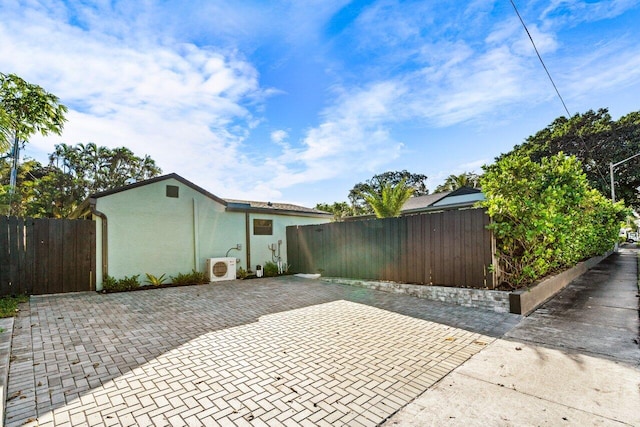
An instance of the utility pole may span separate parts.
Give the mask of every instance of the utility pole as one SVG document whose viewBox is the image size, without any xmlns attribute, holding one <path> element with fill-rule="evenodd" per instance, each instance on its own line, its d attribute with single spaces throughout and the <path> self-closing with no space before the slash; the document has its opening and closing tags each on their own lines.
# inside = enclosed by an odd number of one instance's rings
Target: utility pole
<svg viewBox="0 0 640 427">
<path fill-rule="evenodd" d="M 610 174 L 611 196 L 611 200 L 615 203 L 616 199 L 615 194 L 614 171 L 614 168 L 638 156 L 640 156 L 640 153 L 638 153 L 634 155 L 616 163 L 610 163 Z"/>
<path fill-rule="evenodd" d="M 616 202 L 615 191 L 614 172 L 614 168 L 640 155 L 640 152 L 634 155 L 616 163 L 610 162 L 609 167 L 610 165 L 610 175 L 611 195 L 611 199 L 614 204 Z M 618 240 L 616 240 L 614 247 L 614 252 L 618 252 Z"/>
</svg>

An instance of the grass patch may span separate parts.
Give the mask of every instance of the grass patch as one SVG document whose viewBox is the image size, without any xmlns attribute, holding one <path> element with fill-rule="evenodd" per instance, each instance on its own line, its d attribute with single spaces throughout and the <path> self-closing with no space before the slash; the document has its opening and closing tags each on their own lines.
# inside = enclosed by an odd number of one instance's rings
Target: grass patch
<svg viewBox="0 0 640 427">
<path fill-rule="evenodd" d="M 13 297 L 4 297 L 0 298 L 0 318 L 14 317 L 16 314 L 19 303 L 27 302 L 29 299 L 29 297 L 25 295 Z"/>
</svg>

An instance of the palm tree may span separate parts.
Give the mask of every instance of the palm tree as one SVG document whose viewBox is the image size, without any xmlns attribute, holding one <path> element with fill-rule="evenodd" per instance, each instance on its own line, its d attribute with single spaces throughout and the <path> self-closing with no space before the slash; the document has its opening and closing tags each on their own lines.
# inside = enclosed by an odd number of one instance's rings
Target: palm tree
<svg viewBox="0 0 640 427">
<path fill-rule="evenodd" d="M 371 206 L 377 218 L 386 218 L 399 216 L 404 203 L 412 196 L 414 189 L 407 186 L 405 178 L 395 185 L 389 182 L 385 182 L 381 183 L 379 192 L 372 189 L 368 189 L 362 193 L 363 198 Z"/>
<path fill-rule="evenodd" d="M 470 172 L 466 172 L 459 175 L 450 175 L 446 178 L 445 182 L 437 187 L 434 191 L 434 193 L 449 191 L 453 191 L 463 187 L 479 188 L 480 175 Z"/>
</svg>

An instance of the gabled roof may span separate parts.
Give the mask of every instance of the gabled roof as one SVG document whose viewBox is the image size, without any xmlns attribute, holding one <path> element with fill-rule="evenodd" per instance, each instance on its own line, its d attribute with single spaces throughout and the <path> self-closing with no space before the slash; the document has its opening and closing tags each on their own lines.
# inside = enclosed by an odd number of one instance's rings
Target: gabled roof
<svg viewBox="0 0 640 427">
<path fill-rule="evenodd" d="M 448 191 L 444 192 L 430 194 L 421 196 L 412 197 L 408 199 L 402 207 L 401 211 L 406 211 L 423 208 L 432 205 L 437 202 L 444 198 L 452 192 Z"/>
<path fill-rule="evenodd" d="M 473 206 L 478 200 L 482 200 L 484 197 L 480 189 L 467 187 L 463 187 L 456 190 L 430 194 L 421 196 L 412 197 L 407 200 L 401 210 L 401 216 L 415 214 L 423 212 L 429 212 L 453 209 L 468 208 Z M 347 221 L 376 218 L 374 214 L 369 214 L 343 218 Z M 460 196 L 473 195 L 478 194 L 478 199 L 468 200 L 460 200 Z M 471 199 L 469 198 L 461 198 L 464 199 Z"/>
<path fill-rule="evenodd" d="M 272 202 L 249 201 L 230 199 L 224 199 L 228 204 L 228 209 L 233 210 L 236 208 L 244 209 L 248 208 L 254 211 L 266 212 L 273 211 L 280 211 L 297 212 L 314 214 L 331 216 L 333 214 L 323 211 L 292 204 Z"/>
<path fill-rule="evenodd" d="M 459 202 L 460 196 L 477 194 L 479 197 L 483 197 L 481 190 L 476 188 L 466 187 L 462 187 L 452 191 L 448 191 L 410 198 L 403 206 L 401 211 L 403 215 L 412 213 L 438 209 L 457 208 L 470 206 L 474 205 L 477 200 Z M 446 199 L 451 199 L 451 203 L 450 201 Z"/>
<path fill-rule="evenodd" d="M 331 216 L 331 214 L 326 212 L 292 204 L 237 200 L 231 199 L 223 199 L 219 197 L 175 173 L 171 173 L 109 190 L 92 194 L 69 216 L 75 218 L 82 216 L 88 209 L 90 204 L 97 199 L 147 185 L 171 179 L 173 179 L 217 202 L 225 206 L 227 211 L 235 211 L 267 213 L 286 215 L 319 216 Z"/>
<path fill-rule="evenodd" d="M 218 197 L 188 180 L 175 173 L 170 173 L 172 174 L 163 175 L 120 187 L 92 194 L 88 197 L 91 198 L 98 199 L 98 198 L 130 190 L 135 188 L 170 179 L 174 179 L 200 193 L 216 201 L 217 202 L 226 206 L 227 204 L 225 200 Z"/>
</svg>

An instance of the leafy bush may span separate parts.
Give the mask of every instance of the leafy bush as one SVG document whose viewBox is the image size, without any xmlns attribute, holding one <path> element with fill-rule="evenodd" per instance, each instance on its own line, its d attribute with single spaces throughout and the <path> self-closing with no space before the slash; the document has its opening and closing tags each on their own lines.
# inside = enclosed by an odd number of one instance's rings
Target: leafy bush
<svg viewBox="0 0 640 427">
<path fill-rule="evenodd" d="M 157 277 L 149 273 L 145 273 L 147 278 L 146 282 L 154 286 L 158 286 L 164 283 L 165 279 L 165 274 L 160 275 L 162 276 Z"/>
<path fill-rule="evenodd" d="M 19 295 L 17 296 L 9 296 L 0 298 L 0 318 L 12 317 L 15 316 L 18 311 L 18 304 L 29 301 L 29 297 L 25 295 Z"/>
<path fill-rule="evenodd" d="M 175 276 L 172 276 L 171 279 L 173 284 L 178 285 L 186 285 L 194 283 L 191 280 L 190 274 L 187 274 L 179 273 Z"/>
<path fill-rule="evenodd" d="M 104 277 L 103 284 L 103 289 L 107 292 L 117 292 L 128 291 L 136 289 L 140 287 L 139 277 L 139 273 L 138 275 L 126 276 L 124 278 L 116 280 L 116 279 L 108 275 Z"/>
<path fill-rule="evenodd" d="M 205 273 L 199 272 L 192 270 L 193 272 L 184 274 L 185 273 L 180 273 L 175 276 L 171 276 L 172 283 L 178 285 L 201 284 L 208 283 L 209 281 Z"/>
<path fill-rule="evenodd" d="M 277 264 L 273 262 L 266 262 L 263 267 L 263 275 L 266 277 L 274 277 L 278 275 L 279 273 Z"/>
<path fill-rule="evenodd" d="M 114 277 L 107 275 L 106 274 L 103 280 L 103 289 L 108 292 L 113 291 L 116 289 L 117 285 L 117 281 Z"/>
<path fill-rule="evenodd" d="M 193 269 L 191 274 L 190 272 L 190 276 L 194 284 L 202 284 L 209 283 L 209 281 L 207 275 L 203 272 L 199 272 Z"/>
<path fill-rule="evenodd" d="M 487 200 L 482 203 L 492 220 L 489 226 L 496 238 L 498 263 L 495 267 L 503 284 L 513 289 L 525 286 L 546 275 L 592 256 L 601 254 L 612 248 L 619 234 L 619 224 L 625 217 L 627 210 L 622 203 L 613 203 L 589 186 L 580 162 L 573 156 L 568 157 L 561 153 L 544 159 L 539 163 L 532 162 L 526 154 L 514 153 L 487 167 L 480 183 Z"/>
<path fill-rule="evenodd" d="M 248 275 L 248 273 L 242 266 L 238 267 L 236 274 L 237 278 L 242 279 L 246 278 Z"/>
</svg>

